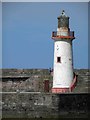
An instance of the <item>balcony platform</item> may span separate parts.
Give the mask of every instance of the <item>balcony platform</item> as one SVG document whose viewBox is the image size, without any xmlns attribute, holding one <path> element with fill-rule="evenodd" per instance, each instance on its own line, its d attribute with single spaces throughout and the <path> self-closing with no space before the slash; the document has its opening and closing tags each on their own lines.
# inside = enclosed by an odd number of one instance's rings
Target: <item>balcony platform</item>
<svg viewBox="0 0 90 120">
<path fill-rule="evenodd" d="M 74 32 L 72 31 L 69 32 L 67 36 L 59 35 L 58 36 L 59 32 L 55 31 L 53 31 L 52 34 L 52 39 L 57 40 L 63 40 L 64 39 L 71 40 L 75 39 L 74 34 Z"/>
</svg>

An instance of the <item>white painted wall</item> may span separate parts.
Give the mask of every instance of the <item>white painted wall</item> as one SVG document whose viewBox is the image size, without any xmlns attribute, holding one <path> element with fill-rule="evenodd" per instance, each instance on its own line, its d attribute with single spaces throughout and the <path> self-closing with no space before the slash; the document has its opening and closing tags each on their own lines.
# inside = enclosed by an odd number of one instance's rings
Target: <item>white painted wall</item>
<svg viewBox="0 0 90 120">
<path fill-rule="evenodd" d="M 72 82 L 73 78 L 73 71 L 72 60 L 73 62 L 72 57 L 72 40 L 68 39 L 67 40 L 63 39 L 64 40 L 60 39 L 62 40 L 54 40 L 54 67 L 53 82 L 53 88 L 69 88 Z M 61 57 L 61 63 L 57 63 L 57 57 Z"/>
</svg>

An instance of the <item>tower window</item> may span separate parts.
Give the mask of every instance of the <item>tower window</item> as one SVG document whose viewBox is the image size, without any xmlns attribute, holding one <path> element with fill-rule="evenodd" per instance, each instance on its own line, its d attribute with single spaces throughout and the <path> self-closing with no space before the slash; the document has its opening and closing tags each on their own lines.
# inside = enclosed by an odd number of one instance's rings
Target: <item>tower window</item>
<svg viewBox="0 0 90 120">
<path fill-rule="evenodd" d="M 61 63 L 61 57 L 57 57 L 57 62 L 60 63 Z"/>
</svg>

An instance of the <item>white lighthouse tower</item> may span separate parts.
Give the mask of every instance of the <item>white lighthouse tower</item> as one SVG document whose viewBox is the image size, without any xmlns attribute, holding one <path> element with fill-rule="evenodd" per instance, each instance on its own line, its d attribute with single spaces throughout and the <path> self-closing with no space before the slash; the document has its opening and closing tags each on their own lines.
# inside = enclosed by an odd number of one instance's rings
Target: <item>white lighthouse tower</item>
<svg viewBox="0 0 90 120">
<path fill-rule="evenodd" d="M 72 40 L 75 39 L 74 35 L 74 31 L 70 31 L 69 24 L 69 18 L 70 17 L 66 16 L 64 9 L 61 14 L 57 19 L 58 19 L 58 27 L 56 32 L 52 32 L 52 38 L 54 41 L 54 65 L 53 78 L 53 82 L 52 93 L 61 93 L 69 91 L 71 86 L 72 86 L 74 80 L 73 69 L 73 64 L 72 49 Z"/>
</svg>

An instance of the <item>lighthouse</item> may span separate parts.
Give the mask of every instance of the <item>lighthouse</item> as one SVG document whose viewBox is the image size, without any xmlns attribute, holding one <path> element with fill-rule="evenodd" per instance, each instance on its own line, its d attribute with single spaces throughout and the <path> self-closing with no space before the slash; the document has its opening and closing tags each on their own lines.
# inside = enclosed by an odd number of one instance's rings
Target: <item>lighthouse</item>
<svg viewBox="0 0 90 120">
<path fill-rule="evenodd" d="M 74 31 L 70 31 L 69 24 L 69 17 L 66 15 L 64 9 L 61 14 L 57 19 L 58 19 L 58 24 L 57 31 L 53 31 L 52 34 L 52 38 L 54 41 L 54 58 L 53 75 L 53 82 L 52 93 L 63 93 L 71 91 L 73 86 L 74 86 L 75 82 L 75 75 L 73 73 L 73 61 L 72 44 L 72 40 L 75 39 L 74 35 Z"/>
</svg>

